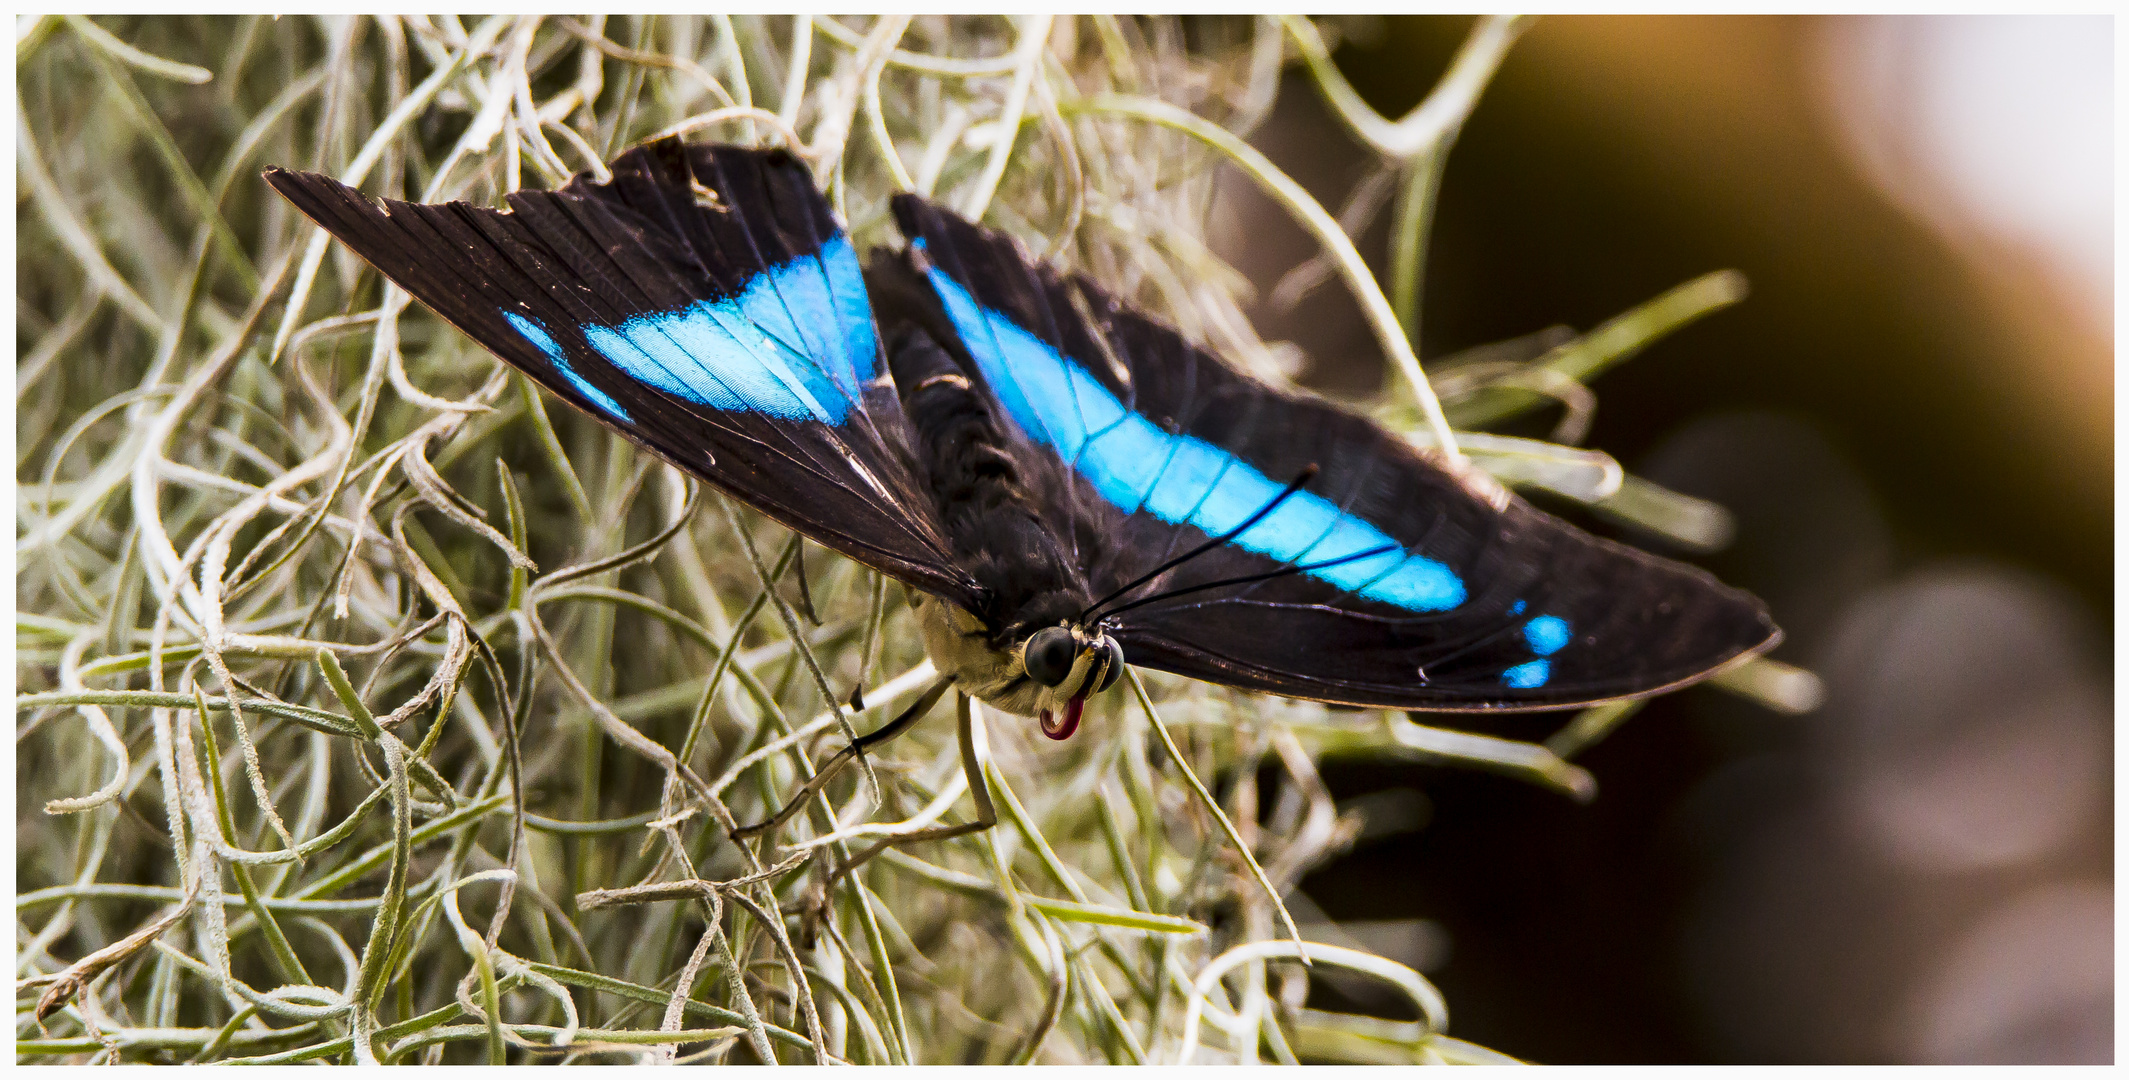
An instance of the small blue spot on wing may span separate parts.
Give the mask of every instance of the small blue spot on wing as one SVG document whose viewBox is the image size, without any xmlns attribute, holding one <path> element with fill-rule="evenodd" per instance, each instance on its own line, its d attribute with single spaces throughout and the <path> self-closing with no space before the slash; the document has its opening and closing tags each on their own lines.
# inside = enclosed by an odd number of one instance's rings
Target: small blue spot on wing
<svg viewBox="0 0 2129 1080">
<path fill-rule="evenodd" d="M 1526 642 L 1533 653 L 1539 656 L 1548 656 L 1565 647 L 1571 639 L 1570 625 L 1563 619 L 1548 615 L 1533 619 L 1525 625 L 1523 632 Z"/>
<path fill-rule="evenodd" d="M 542 352 L 556 371 L 586 398 L 613 417 L 627 423 L 633 423 L 632 418 L 612 397 L 591 384 L 573 369 L 561 348 L 538 322 L 513 312 L 501 313 L 518 333 Z"/>
<path fill-rule="evenodd" d="M 1531 689 L 1542 687 L 1549 679 L 1549 662 L 1544 660 L 1535 660 L 1511 667 L 1503 672 L 1502 680 L 1505 685 L 1514 689 Z"/>
</svg>

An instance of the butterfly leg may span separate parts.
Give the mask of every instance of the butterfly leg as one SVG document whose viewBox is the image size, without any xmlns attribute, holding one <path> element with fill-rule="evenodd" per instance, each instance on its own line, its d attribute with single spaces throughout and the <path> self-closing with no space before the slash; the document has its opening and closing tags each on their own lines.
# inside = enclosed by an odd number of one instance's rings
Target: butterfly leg
<svg viewBox="0 0 2129 1080">
<path fill-rule="evenodd" d="M 755 824 L 734 829 L 731 835 L 734 840 L 743 840 L 778 828 L 804 808 L 808 800 L 845 767 L 867 750 L 882 744 L 905 732 L 930 711 L 953 680 L 949 676 L 940 678 L 924 691 L 912 705 L 885 725 L 861 736 L 831 757 L 804 787 L 770 818 Z"/>
<path fill-rule="evenodd" d="M 957 694 L 958 733 L 963 766 L 969 790 L 976 804 L 976 820 L 958 824 L 922 828 L 880 839 L 857 854 L 809 891 L 810 897 L 803 915 L 801 940 L 810 949 L 820 920 L 826 916 L 828 899 L 836 885 L 861 865 L 888 848 L 915 842 L 941 840 L 990 828 L 997 823 L 996 810 L 983 775 L 983 762 L 988 756 L 987 744 L 971 698 L 965 694 Z"/>
<path fill-rule="evenodd" d="M 988 829 L 997 823 L 997 815 L 984 775 L 983 761 L 988 755 L 987 744 L 975 713 L 975 702 L 965 694 L 958 694 L 956 706 L 961 754 L 969 791 L 975 803 L 976 818 L 968 822 L 922 829 L 881 839 L 864 849 L 839 868 L 826 884 L 827 889 L 870 859 L 890 847 L 916 842 L 940 840 Z"/>
</svg>

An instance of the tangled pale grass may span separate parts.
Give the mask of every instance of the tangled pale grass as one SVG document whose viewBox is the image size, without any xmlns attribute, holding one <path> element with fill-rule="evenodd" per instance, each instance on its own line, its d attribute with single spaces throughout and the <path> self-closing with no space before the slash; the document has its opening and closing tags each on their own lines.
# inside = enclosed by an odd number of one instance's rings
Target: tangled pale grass
<svg viewBox="0 0 2129 1080">
<path fill-rule="evenodd" d="M 1326 253 L 1281 284 L 1289 297 L 1337 276 L 1358 294 L 1403 382 L 1380 413 L 1421 441 L 1453 441 L 1480 466 L 1694 542 L 1720 542 L 1721 511 L 1626 477 L 1602 453 L 1469 431 L 1555 398 L 1569 405 L 1559 438 L 1571 445 L 1596 372 L 1740 294 L 1729 276 L 1694 282 L 1604 327 L 1420 375 L 1413 311 L 1435 176 L 1463 118 L 1522 24 L 1488 18 L 1433 97 L 1397 124 L 1365 111 L 1307 20 L 665 18 L 60 18 L 18 22 L 18 1054 L 21 1061 L 854 1061 L 1490 1060 L 1489 1052 L 1446 1036 L 1447 1008 L 1423 977 L 1314 924 L 1305 969 L 1279 897 L 1358 833 L 1316 776 L 1325 754 L 1461 759 L 1587 797 L 1592 781 L 1567 759 L 1627 716 L 1630 705 L 1589 710 L 1541 747 L 1150 676 L 1091 705 L 1085 736 L 1037 747 L 1026 725 L 971 719 L 1000 827 L 886 855 L 836 880 L 838 862 L 871 839 L 972 813 L 953 723 L 935 719 L 873 757 L 873 776 L 832 784 L 777 844 L 734 844 L 727 830 L 770 811 L 854 730 L 878 722 L 923 686 L 929 671 L 898 588 L 731 505 L 541 394 L 334 246 L 257 181 L 267 163 L 320 169 L 374 191 L 488 202 L 524 184 L 554 186 L 655 132 L 792 146 L 810 163 L 861 247 L 887 238 L 886 196 L 915 189 L 1013 232 L 1271 376 L 1279 366 L 1240 313 L 1241 281 L 1202 240 L 1216 167 L 1230 162 L 1316 232 Z M 1384 164 L 1336 219 L 1244 143 L 1295 58 Z M 1413 999 L 1411 1020 L 1308 1009 L 1309 979 L 1337 967 L 1380 978 Z M 1349 241 L 1394 188 L 1399 226 L 1391 289 L 1380 288 Z M 1724 679 L 1777 704 L 1809 690 L 1808 677 L 1761 661 Z"/>
</svg>

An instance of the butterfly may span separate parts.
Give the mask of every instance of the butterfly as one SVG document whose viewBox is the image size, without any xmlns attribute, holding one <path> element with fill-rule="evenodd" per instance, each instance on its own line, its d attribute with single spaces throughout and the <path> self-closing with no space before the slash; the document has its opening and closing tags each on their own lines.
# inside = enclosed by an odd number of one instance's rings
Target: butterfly
<svg viewBox="0 0 2129 1080">
<path fill-rule="evenodd" d="M 1232 687 L 1357 706 L 1460 713 L 1553 709 L 1666 692 L 1775 644 L 1781 634 L 1759 601 L 1698 569 L 1586 534 L 1476 474 L 1322 398 L 1265 383 L 1086 279 L 1032 261 L 1016 242 L 912 194 L 890 204 L 907 246 L 861 258 L 803 165 L 788 153 L 665 139 L 634 147 L 612 162 L 610 182 L 581 174 L 560 190 L 512 192 L 506 210 L 374 200 L 323 175 L 269 170 L 272 187 L 407 292 L 540 385 L 656 454 L 803 535 L 907 585 L 926 649 L 941 675 L 924 708 L 948 685 L 1064 739 L 1128 663 Z"/>
</svg>

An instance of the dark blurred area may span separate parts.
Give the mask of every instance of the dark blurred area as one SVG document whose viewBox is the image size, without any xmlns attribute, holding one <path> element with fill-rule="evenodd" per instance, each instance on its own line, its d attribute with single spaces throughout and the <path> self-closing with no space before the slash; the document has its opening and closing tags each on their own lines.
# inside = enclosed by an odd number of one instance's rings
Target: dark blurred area
<svg viewBox="0 0 2129 1080">
<path fill-rule="evenodd" d="M 1556 1062 L 2107 1062 L 2113 1059 L 2112 555 L 2113 551 L 2113 25 L 2107 17 L 1555 18 L 1540 20 L 1513 51 L 1449 157 L 1427 269 L 1421 336 L 1423 360 L 1562 323 L 1584 330 L 1697 274 L 1734 266 L 1752 282 L 1747 302 L 1685 329 L 1601 380 L 1590 444 L 1653 480 L 1728 505 L 1740 527 L 1730 549 L 1696 561 L 1765 598 L 1789 634 L 1774 656 L 1820 673 L 1828 700 L 1814 715 L 1787 718 L 1703 687 L 1656 702 L 1581 759 L 1602 786 L 1589 807 L 1488 774 L 1404 766 L 1332 769 L 1326 777 L 1341 800 L 1401 810 L 1350 855 L 1305 882 L 1315 907 L 1403 950 L 1449 997 L 1454 1034 L 1521 1057 Z M 1471 28 L 1468 17 L 1337 20 L 1339 64 L 1377 110 L 1394 119 L 1422 99 Z M 1309 355 L 1303 378 L 1330 393 L 1366 393 L 1382 378 L 1378 352 L 1351 299 L 1334 285 L 1287 312 L 1260 304 L 1258 330 Z M 1335 210 L 1368 164 L 1304 78 L 1294 75 L 1255 142 Z M 1265 292 L 1313 248 L 1278 211 L 1240 181 L 1227 187 L 1223 249 Z M 1539 738 L 1563 717 L 1494 725 L 1499 734 Z M 1380 266 L 1387 230 L 1379 222 L 1362 246 Z M 1593 531 L 1620 535 L 1591 516 L 1553 505 Z"/>
</svg>

